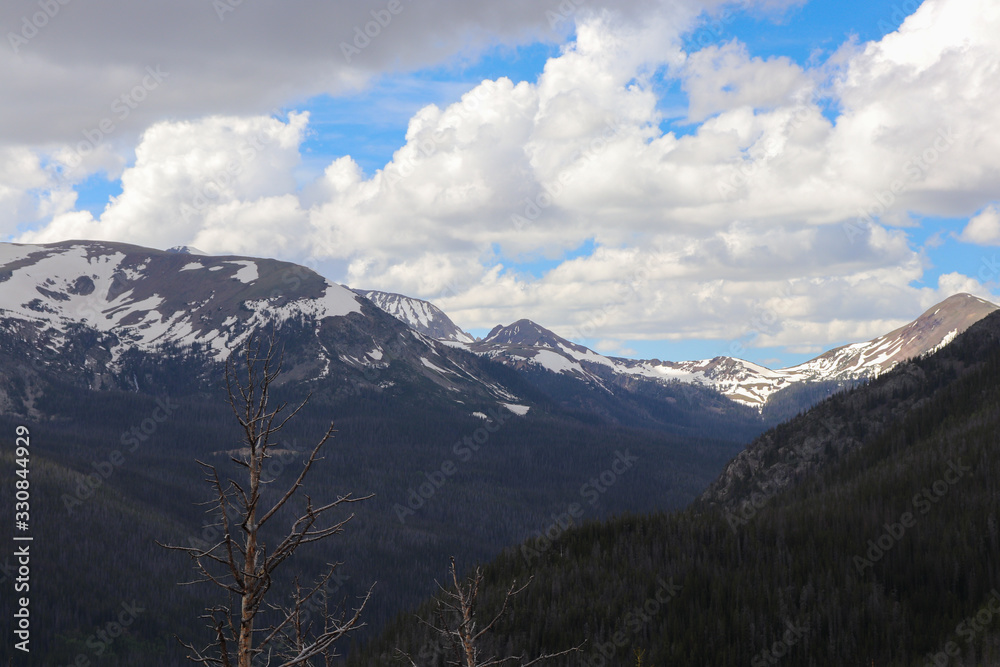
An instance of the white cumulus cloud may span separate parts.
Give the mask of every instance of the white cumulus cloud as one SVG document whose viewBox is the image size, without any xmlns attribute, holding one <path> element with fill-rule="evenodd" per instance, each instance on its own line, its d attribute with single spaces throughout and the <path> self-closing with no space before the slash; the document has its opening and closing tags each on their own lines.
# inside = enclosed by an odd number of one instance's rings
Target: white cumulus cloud
<svg viewBox="0 0 1000 667">
<path fill-rule="evenodd" d="M 969 220 L 967 225 L 962 232 L 960 238 L 963 241 L 980 245 L 1000 245 L 1000 208 L 995 204 L 991 204 Z"/>
</svg>

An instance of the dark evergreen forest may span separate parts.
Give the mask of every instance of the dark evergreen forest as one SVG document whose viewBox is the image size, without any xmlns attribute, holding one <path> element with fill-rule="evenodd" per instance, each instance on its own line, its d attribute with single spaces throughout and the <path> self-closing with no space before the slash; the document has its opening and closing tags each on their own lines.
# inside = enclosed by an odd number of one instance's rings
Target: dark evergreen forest
<svg viewBox="0 0 1000 667">
<path fill-rule="evenodd" d="M 490 588 L 484 592 L 483 618 L 491 618 L 511 581 L 532 581 L 498 629 L 489 648 L 501 656 L 521 651 L 534 656 L 586 643 L 580 654 L 546 663 L 560 665 L 632 665 L 635 650 L 645 651 L 645 665 L 956 665 L 986 665 L 1000 662 L 1000 389 L 1000 315 L 981 322 L 938 355 L 913 361 L 866 385 L 836 396 L 760 439 L 774 454 L 790 450 L 827 429 L 829 416 L 849 426 L 841 438 L 858 446 L 822 450 L 822 468 L 772 495 L 760 494 L 754 504 L 745 502 L 758 490 L 747 485 L 741 497 L 721 506 L 702 501 L 683 511 L 645 515 L 630 514 L 568 530 L 549 545 L 534 539 L 509 549 L 485 569 Z M 437 643 L 416 617 L 427 617 L 432 607 L 427 603 L 412 614 L 401 615 L 381 638 L 352 656 L 351 665 L 387 665 L 397 648 L 425 656 L 428 665 L 445 665 Z"/>
<path fill-rule="evenodd" d="M 489 616 L 511 582 L 531 580 L 495 633 L 492 648 L 501 654 L 550 652 L 584 643 L 584 652 L 553 664 L 631 665 L 635 649 L 645 651 L 645 665 L 871 665 L 988 664 L 1000 655 L 990 601 L 997 588 L 1000 391 L 1000 317 L 992 315 L 938 353 L 832 397 L 761 436 L 748 448 L 760 463 L 748 477 L 728 480 L 726 499 L 700 494 L 764 424 L 737 411 L 698 426 L 699 393 L 677 386 L 663 410 L 647 395 L 570 394 L 550 377 L 521 388 L 537 407 L 524 418 L 481 404 L 449 408 L 418 384 L 401 383 L 396 393 L 321 392 L 289 427 L 269 475 L 284 481 L 297 472 L 297 459 L 334 420 L 338 431 L 306 486 L 316 500 L 371 493 L 343 534 L 301 552 L 276 589 L 330 561 L 343 562 L 329 591 L 331 602 L 347 609 L 375 582 L 365 631 L 348 647 L 350 665 L 392 665 L 397 647 L 424 656 L 428 665 L 445 664 L 414 614 L 424 614 L 452 555 L 463 571 L 487 562 L 482 614 Z M 132 371 L 156 392 L 92 391 L 54 377 L 35 406 L 45 418 L 24 421 L 0 417 L 0 432 L 11 434 L 22 423 L 32 431 L 34 665 L 185 665 L 173 635 L 196 640 L 207 632 L 198 617 L 214 590 L 176 585 L 193 577 L 187 559 L 156 546 L 155 541 L 186 545 L 217 538 L 201 505 L 212 496 L 196 459 L 222 465 L 240 440 L 219 382 L 206 382 L 204 360 L 171 354 L 131 359 Z M 778 479 L 776 462 L 807 447 L 810 460 Z M 126 607 L 136 613 L 116 637 L 107 634 Z M 280 390 L 289 401 L 301 399 L 307 388 L 291 381 Z M 0 586 L 10 586 L 11 556 L 0 556 Z M 0 507 L 12 507 L 12 486 L 0 484 Z M 11 619 L 13 599 L 0 596 L 0 616 Z M 10 449 L 2 450 L 0 468 L 13 470 Z M 514 373 L 483 359 L 487 373 Z M 789 412 L 800 398 L 793 397 L 777 410 Z M 13 650 L 5 641 L 0 656 L 5 663 Z"/>
<path fill-rule="evenodd" d="M 490 559 L 548 525 L 551 516 L 575 501 L 586 506 L 585 519 L 685 506 L 761 428 L 759 419 L 740 410 L 732 417 L 698 426 L 699 394 L 680 387 L 675 392 L 689 396 L 653 413 L 655 402 L 647 400 L 645 424 L 624 424 L 624 416 L 597 416 L 522 381 L 512 369 L 481 359 L 483 368 L 531 399 L 536 407 L 525 418 L 489 405 L 445 405 L 434 390 L 389 369 L 384 375 L 399 380 L 396 393 L 320 391 L 282 433 L 282 451 L 269 473 L 285 484 L 298 472 L 299 459 L 333 421 L 337 430 L 306 485 L 314 500 L 350 493 L 375 497 L 350 508 L 357 513 L 344 534 L 298 553 L 275 588 L 290 585 L 293 575 L 318 572 L 326 562 L 342 562 L 330 600 L 345 609 L 376 582 L 361 640 L 434 592 L 439 566 L 454 554 L 463 566 Z M 129 354 L 124 371 L 148 392 L 95 391 L 52 376 L 34 406 L 45 419 L 24 420 L 0 417 L 0 433 L 12 434 L 19 423 L 30 428 L 34 552 L 31 594 L 37 665 L 68 665 L 79 659 L 97 665 L 185 665 L 174 635 L 195 639 L 207 633 L 199 617 L 212 589 L 176 585 L 194 578 L 187 558 L 156 546 L 155 541 L 185 545 L 219 537 L 201 503 L 212 497 L 196 459 L 226 467 L 228 455 L 241 441 L 221 383 L 222 370 L 198 356 L 166 349 L 158 355 Z M 638 461 L 608 488 L 584 498 L 580 488 L 611 467 L 620 451 Z M 104 642 L 99 632 L 116 619 L 124 603 L 144 609 L 119 637 Z M 279 397 L 297 404 L 313 387 L 290 381 L 279 390 Z M 13 508 L 13 485 L 1 484 L 0 507 Z M 0 598 L 0 616 L 10 620 L 14 602 L 7 593 Z M 0 470 L 14 470 L 9 448 L 0 453 Z M 0 557 L 0 579 L 10 570 L 10 555 Z M 11 642 L 0 642 L 2 663 L 12 654 Z M 490 422 L 469 414 L 474 410 L 490 415 Z M 286 348 L 294 355 L 296 340 L 290 336 Z"/>
</svg>

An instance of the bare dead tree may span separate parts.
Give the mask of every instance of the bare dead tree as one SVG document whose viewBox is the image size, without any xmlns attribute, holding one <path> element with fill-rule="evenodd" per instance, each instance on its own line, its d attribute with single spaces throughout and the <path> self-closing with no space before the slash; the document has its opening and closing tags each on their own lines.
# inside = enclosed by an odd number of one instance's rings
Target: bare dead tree
<svg viewBox="0 0 1000 667">
<path fill-rule="evenodd" d="M 513 583 L 506 592 L 500 610 L 490 621 L 481 627 L 476 617 L 478 598 L 483 577 L 481 569 L 477 567 L 475 571 L 464 583 L 459 580 L 454 557 L 450 560 L 449 577 L 450 581 L 447 587 L 438 584 L 440 591 L 435 612 L 436 622 L 420 619 L 421 623 L 433 630 L 453 654 L 446 664 L 456 667 L 490 667 L 513 663 L 525 667 L 580 650 L 583 644 L 557 653 L 542 655 L 524 663 L 524 655 L 501 657 L 480 657 L 481 640 L 493 630 L 495 625 L 506 613 L 511 599 L 526 589 L 531 582 L 531 578 L 522 586 Z M 413 667 L 420 667 L 410 654 L 398 650 L 399 654 Z"/>
<path fill-rule="evenodd" d="M 209 582 L 227 592 L 227 603 L 208 607 L 205 615 L 214 639 L 202 649 L 182 640 L 190 661 L 206 666 L 250 667 L 258 656 L 277 667 L 311 665 L 311 660 L 335 656 L 334 642 L 364 625 L 359 618 L 371 594 L 371 588 L 352 612 L 333 616 L 326 611 L 326 586 L 339 563 L 330 563 L 315 584 L 302 588 L 296 578 L 290 606 L 273 603 L 271 591 L 275 571 L 300 547 L 341 533 L 354 514 L 327 526 L 327 515 L 342 505 L 369 499 L 345 495 L 317 507 L 303 490 L 304 480 L 319 459 L 319 452 L 334 432 L 332 423 L 310 453 L 293 483 L 280 494 L 266 494 L 275 500 L 269 502 L 264 499 L 265 488 L 273 481 L 261 477 L 266 463 L 271 456 L 272 439 L 308 402 L 309 396 L 282 418 L 287 402 L 271 408 L 270 388 L 281 371 L 283 355 L 276 357 L 273 331 L 264 353 L 260 336 L 250 335 L 240 353 L 234 353 L 226 362 L 226 384 L 228 400 L 243 432 L 243 448 L 230 459 L 242 472 L 239 480 L 230 478 L 223 482 L 216 467 L 199 460 L 215 497 L 207 503 L 216 517 L 223 537 L 215 544 L 188 547 L 161 545 L 188 554 L 199 577 L 183 585 Z M 278 542 L 269 548 L 262 530 L 294 502 L 303 501 L 304 507 Z M 310 611 L 320 605 L 324 606 L 318 623 L 313 621 Z M 270 613 L 270 622 L 265 624 L 264 617 Z"/>
</svg>

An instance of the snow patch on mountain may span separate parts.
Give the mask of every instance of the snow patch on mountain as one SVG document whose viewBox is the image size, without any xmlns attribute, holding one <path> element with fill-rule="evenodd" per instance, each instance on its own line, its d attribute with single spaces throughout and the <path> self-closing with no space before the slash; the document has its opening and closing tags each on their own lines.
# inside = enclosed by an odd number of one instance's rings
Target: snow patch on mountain
<svg viewBox="0 0 1000 667">
<path fill-rule="evenodd" d="M 371 290 L 353 290 L 358 294 L 368 299 L 376 306 L 431 339 L 462 344 L 468 344 L 474 342 L 473 338 L 454 324 L 442 310 L 429 302 L 398 294 Z"/>
<path fill-rule="evenodd" d="M 303 315 L 321 319 L 361 312 L 361 304 L 353 292 L 328 282 L 319 298 L 291 298 L 281 294 L 254 299 L 239 299 L 240 290 L 251 289 L 262 274 L 257 260 L 205 258 L 195 262 L 178 262 L 177 253 L 165 253 L 119 244 L 95 242 L 69 242 L 49 245 L 0 244 L 0 317 L 27 321 L 47 335 L 64 339 L 70 329 L 82 323 L 97 331 L 116 335 L 120 342 L 112 351 L 112 364 L 130 345 L 147 351 L 166 343 L 187 347 L 197 342 L 208 347 L 220 361 L 255 326 Z M 199 293 L 197 301 L 178 303 L 176 293 Z M 211 278 L 190 272 L 205 268 L 225 275 Z M 240 287 L 223 287 L 226 279 Z M 250 317 L 237 315 L 241 306 Z"/>
<path fill-rule="evenodd" d="M 246 300 L 243 305 L 258 314 L 257 323 L 262 324 L 275 320 L 281 321 L 303 315 L 320 319 L 328 317 L 341 317 L 353 313 L 362 313 L 361 308 L 354 294 L 349 290 L 339 285 L 328 283 L 322 296 L 318 299 L 298 300 L 289 301 L 283 305 L 277 305 L 278 298 L 269 298 L 257 300 Z"/>
<path fill-rule="evenodd" d="M 941 343 L 936 346 L 929 351 L 930 354 L 937 351 L 954 341 L 955 338 L 959 335 L 959 331 L 956 329 L 951 331 L 942 339 Z"/>
<path fill-rule="evenodd" d="M 608 357 L 565 339 L 527 319 L 496 327 L 479 342 L 457 327 L 440 309 L 428 302 L 386 292 L 357 291 L 331 283 L 308 269 L 268 259 L 197 256 L 180 252 L 163 252 L 123 244 L 76 241 L 49 245 L 0 244 L 0 320 L 5 330 L 42 348 L 60 349 L 81 324 L 109 336 L 112 367 L 129 347 L 152 351 L 165 343 L 187 349 L 197 343 L 220 361 L 254 329 L 275 323 L 360 315 L 396 325 L 371 305 L 405 323 L 419 351 L 408 357 L 421 372 L 452 392 L 475 381 L 497 399 L 519 407 L 518 397 L 449 356 L 449 348 L 459 347 L 520 369 L 534 368 L 569 376 L 605 391 L 634 384 L 640 378 L 662 383 L 681 382 L 711 387 L 738 403 L 761 408 L 774 394 L 800 382 L 857 380 L 878 375 L 907 359 L 938 350 L 998 307 L 968 294 L 956 295 L 929 309 L 916 320 L 871 341 L 842 346 L 794 367 L 775 370 L 743 360 L 727 357 L 678 362 Z M 315 372 L 329 375 L 331 361 L 339 358 L 356 369 L 386 366 L 382 348 L 372 339 L 344 350 L 320 350 Z M 286 280 L 293 271 L 301 280 Z"/>
<path fill-rule="evenodd" d="M 233 277 L 243 283 L 251 283 L 259 278 L 259 271 L 256 262 L 249 260 L 240 260 L 226 263 L 233 264 L 243 267 L 237 271 Z"/>
<path fill-rule="evenodd" d="M 565 371 L 575 371 L 583 374 L 583 368 L 573 360 L 548 349 L 544 349 L 538 351 L 530 360 L 546 369 L 557 373 Z"/>
<path fill-rule="evenodd" d="M 420 357 L 421 363 L 426 367 L 437 372 L 444 374 L 453 374 L 452 372 L 442 368 L 436 365 L 425 357 Z"/>
</svg>

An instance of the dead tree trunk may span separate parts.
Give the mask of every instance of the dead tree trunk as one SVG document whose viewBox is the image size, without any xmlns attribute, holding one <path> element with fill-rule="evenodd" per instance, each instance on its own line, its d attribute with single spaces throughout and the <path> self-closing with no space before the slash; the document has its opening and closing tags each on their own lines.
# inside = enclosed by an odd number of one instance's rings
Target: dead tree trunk
<svg viewBox="0 0 1000 667">
<path fill-rule="evenodd" d="M 303 592 L 296 581 L 292 605 L 287 608 L 269 601 L 274 571 L 300 547 L 340 533 L 353 514 L 328 526 L 323 520 L 335 508 L 372 497 L 355 498 L 348 494 L 317 507 L 302 490 L 305 478 L 319 457 L 319 451 L 333 434 L 332 424 L 310 452 L 295 481 L 268 506 L 262 496 L 267 481 L 261 478 L 273 444 L 270 439 L 301 411 L 309 397 L 282 418 L 287 403 L 269 407 L 271 386 L 281 371 L 282 357 L 276 359 L 273 333 L 263 354 L 261 337 L 249 336 L 239 355 L 234 353 L 226 363 L 227 397 L 243 433 L 243 448 L 230 459 L 243 473 L 223 483 L 216 466 L 199 461 L 214 492 L 210 504 L 224 535 L 220 541 L 206 547 L 166 546 L 187 553 L 200 577 L 186 584 L 209 582 L 224 590 L 231 603 L 208 607 L 206 615 L 214 639 L 203 649 L 182 641 L 189 652 L 188 659 L 198 664 L 225 667 L 252 667 L 255 657 L 266 654 L 267 664 L 288 667 L 310 664 L 311 659 L 334 656 L 333 642 L 361 626 L 360 615 L 372 592 L 360 599 L 357 608 L 336 618 L 324 612 L 321 628 L 304 622 L 303 606 L 315 597 L 324 597 L 326 584 L 339 564 L 331 563 L 315 585 Z M 305 504 L 283 538 L 268 549 L 262 529 L 293 500 Z M 260 621 L 265 610 L 276 612 L 276 619 L 265 625 Z"/>
<path fill-rule="evenodd" d="M 438 584 L 440 590 L 434 622 L 421 619 L 422 623 L 436 633 L 452 651 L 452 657 L 446 664 L 455 667 L 491 667 L 512 663 L 525 667 L 556 657 L 579 651 L 582 645 L 556 653 L 542 655 L 524 663 L 524 655 L 500 657 L 481 657 L 480 644 L 484 636 L 493 631 L 494 627 L 506 612 L 510 600 L 530 585 L 530 579 L 524 586 L 518 587 L 514 584 L 507 590 L 500 610 L 491 620 L 480 628 L 476 615 L 478 596 L 483 577 L 481 569 L 477 568 L 464 584 L 458 579 L 455 558 L 451 558 L 449 572 L 450 584 L 446 587 Z M 398 651 L 414 667 L 420 667 L 411 655 Z"/>
</svg>

